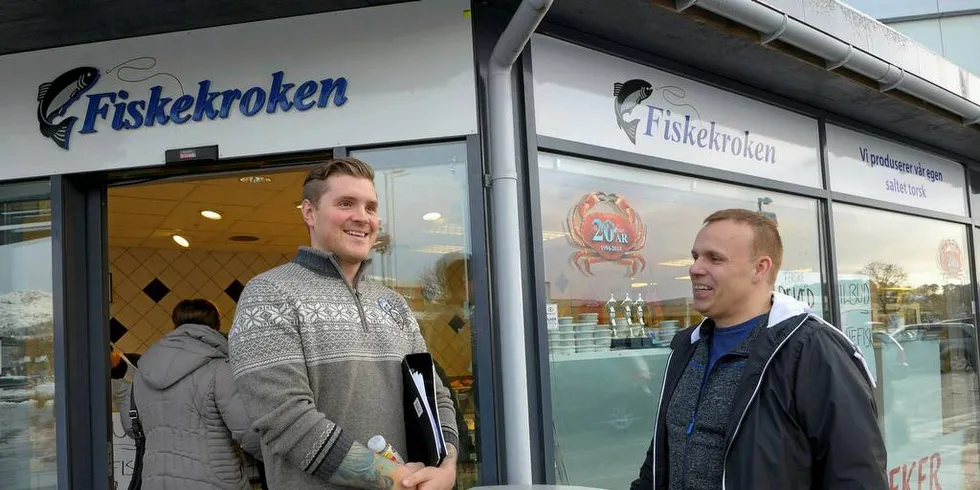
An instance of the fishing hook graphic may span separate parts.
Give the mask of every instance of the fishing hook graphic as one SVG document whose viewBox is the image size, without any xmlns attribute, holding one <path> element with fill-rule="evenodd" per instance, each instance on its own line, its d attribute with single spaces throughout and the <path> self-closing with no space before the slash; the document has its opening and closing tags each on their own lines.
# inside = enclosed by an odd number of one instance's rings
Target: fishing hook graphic
<svg viewBox="0 0 980 490">
<path fill-rule="evenodd" d="M 116 76 L 120 81 L 131 83 L 135 83 L 142 82 L 160 76 L 169 77 L 178 83 L 183 96 L 185 93 L 181 81 L 173 74 L 166 72 L 159 72 L 140 79 L 130 79 L 124 78 L 123 70 L 129 70 L 146 71 L 151 70 L 156 66 L 157 62 L 156 58 L 148 56 L 143 56 L 131 59 L 119 64 L 108 70 L 106 70 L 106 74 L 110 74 L 114 71 L 117 71 Z M 148 66 L 130 66 L 129 63 L 140 62 L 144 62 L 148 62 Z"/>
</svg>

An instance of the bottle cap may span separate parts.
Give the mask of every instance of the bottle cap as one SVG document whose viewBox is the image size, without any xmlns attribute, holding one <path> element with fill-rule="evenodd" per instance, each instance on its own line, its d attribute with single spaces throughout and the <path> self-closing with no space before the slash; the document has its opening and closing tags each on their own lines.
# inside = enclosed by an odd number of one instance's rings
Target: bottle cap
<svg viewBox="0 0 980 490">
<path fill-rule="evenodd" d="M 386 447 L 387 443 L 384 437 L 380 435 L 375 435 L 368 441 L 367 446 L 371 451 L 375 452 L 379 452 L 383 451 Z"/>
</svg>

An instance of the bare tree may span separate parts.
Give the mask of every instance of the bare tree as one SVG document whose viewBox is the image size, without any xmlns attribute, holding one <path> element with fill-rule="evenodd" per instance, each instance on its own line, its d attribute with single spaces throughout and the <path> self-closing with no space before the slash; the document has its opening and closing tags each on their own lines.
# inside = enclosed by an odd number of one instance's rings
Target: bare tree
<svg viewBox="0 0 980 490">
<path fill-rule="evenodd" d="M 860 273 L 868 276 L 873 286 L 875 286 L 874 300 L 880 309 L 881 314 L 887 314 L 888 294 L 889 289 L 903 286 L 908 278 L 908 274 L 900 265 L 878 261 L 874 261 L 866 265 L 861 269 Z"/>
</svg>

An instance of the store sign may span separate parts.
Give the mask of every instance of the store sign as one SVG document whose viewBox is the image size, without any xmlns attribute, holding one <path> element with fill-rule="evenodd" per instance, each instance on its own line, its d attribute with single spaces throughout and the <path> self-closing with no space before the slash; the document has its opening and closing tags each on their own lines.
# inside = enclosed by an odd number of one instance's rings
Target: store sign
<svg viewBox="0 0 980 490">
<path fill-rule="evenodd" d="M 877 377 L 877 365 L 873 337 L 870 281 L 868 276 L 857 274 L 841 274 L 838 278 L 838 290 L 842 324 L 838 327 L 861 351 L 871 373 Z M 805 304 L 817 315 L 823 315 L 824 309 L 822 280 L 819 272 L 780 271 L 774 286 L 775 291 L 792 297 Z M 880 384 L 881 379 L 875 381 Z"/>
<path fill-rule="evenodd" d="M 835 191 L 930 210 L 966 216 L 966 191 L 964 169 L 960 164 L 901 145 L 828 124 L 827 135 L 828 162 L 831 178 L 831 189 Z"/>
<path fill-rule="evenodd" d="M 0 103 L 0 145 L 5 151 L 0 166 L 0 180 L 57 174 L 164 165 L 166 150 L 217 145 L 220 159 L 472 134 L 477 132 L 471 22 L 463 13 L 471 6 L 465 0 L 428 0 L 278 19 L 0 56 L 0 72 L 5 74 Z"/>
<path fill-rule="evenodd" d="M 753 140 L 749 130 L 744 130 L 744 134 L 727 131 L 715 121 L 706 121 L 702 119 L 696 107 L 691 104 L 681 104 L 690 109 L 687 114 L 675 108 L 673 112 L 668 108 L 647 104 L 645 116 L 626 121 L 625 117 L 631 114 L 638 104 L 652 95 L 655 89 L 651 83 L 645 80 L 634 79 L 621 83 L 614 83 L 613 93 L 617 124 L 632 143 L 636 145 L 638 124 L 642 121 L 646 121 L 642 136 L 661 138 L 665 142 L 685 145 L 746 159 L 776 164 L 776 146 Z M 684 91 L 679 87 L 659 87 L 661 94 L 667 101 L 667 95 L 672 95 L 679 100 L 684 99 Z"/>
<path fill-rule="evenodd" d="M 578 249 L 570 259 L 584 275 L 594 275 L 591 266 L 598 263 L 611 262 L 627 267 L 627 277 L 633 277 L 646 268 L 646 260 L 639 252 L 645 247 L 646 231 L 641 219 L 623 197 L 614 193 L 592 192 L 584 196 L 569 212 L 566 225 L 569 239 L 574 247 Z"/>
<path fill-rule="evenodd" d="M 557 331 L 559 327 L 558 314 L 559 311 L 557 303 L 549 303 L 546 305 L 547 321 L 547 329 L 550 331 Z"/>
<path fill-rule="evenodd" d="M 59 148 L 70 150 L 70 141 L 78 116 L 66 114 L 84 114 L 79 134 L 86 135 L 98 133 L 100 123 L 108 121 L 109 129 L 116 131 L 158 127 L 228 118 L 236 108 L 239 116 L 252 117 L 262 112 L 269 114 L 286 113 L 293 109 L 300 112 L 329 106 L 333 95 L 333 106 L 346 105 L 347 78 L 302 81 L 293 93 L 298 84 L 285 81 L 284 71 L 272 72 L 270 85 L 244 89 L 236 88 L 212 91 L 212 80 L 199 81 L 197 95 L 184 93 L 181 86 L 181 94 L 170 94 L 163 85 L 154 85 L 143 98 L 131 97 L 129 90 L 122 90 L 88 94 L 84 112 L 71 110 L 83 94 L 92 90 L 100 80 L 102 71 L 93 67 L 80 67 L 68 71 L 49 82 L 42 83 L 37 91 L 38 109 L 37 114 L 40 136 L 51 139 Z M 107 71 L 109 73 L 126 69 L 131 60 Z M 156 60 L 150 59 L 155 66 Z"/>
<path fill-rule="evenodd" d="M 543 36 L 534 36 L 532 43 L 536 129 L 541 135 L 673 160 L 813 187 L 821 187 L 818 146 L 818 128 L 815 120 L 657 70 Z"/>
<path fill-rule="evenodd" d="M 805 304 L 818 315 L 822 313 L 822 293 L 821 278 L 819 273 L 815 272 L 781 271 L 777 275 L 777 279 L 773 289 L 778 293 L 783 294 L 791 297 Z"/>
</svg>

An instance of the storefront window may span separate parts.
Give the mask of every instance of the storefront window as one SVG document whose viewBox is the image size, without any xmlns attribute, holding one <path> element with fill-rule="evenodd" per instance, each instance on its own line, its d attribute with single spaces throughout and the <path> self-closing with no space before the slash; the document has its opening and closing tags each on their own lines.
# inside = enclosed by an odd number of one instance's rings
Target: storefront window
<svg viewBox="0 0 980 490">
<path fill-rule="evenodd" d="M 352 152 L 352 156 L 362 159 L 374 167 L 381 227 L 369 274 L 404 296 L 415 314 L 442 381 L 451 389 L 457 413 L 457 424 L 460 430 L 460 453 L 457 470 L 457 485 L 462 489 L 479 485 L 478 420 L 475 380 L 473 375 L 472 326 L 475 309 L 486 305 L 475 304 L 472 294 L 472 261 L 466 147 L 462 142 Z"/>
<path fill-rule="evenodd" d="M 56 447 L 54 405 L 52 268 L 50 185 L 43 183 L 0 185 L 0 476 L 3 489 L 20 490 L 52 489 L 57 488 Z"/>
<path fill-rule="evenodd" d="M 694 310 L 688 269 L 691 264 L 691 247 L 705 217 L 725 207 L 758 210 L 777 221 L 786 251 L 777 289 L 809 303 L 818 315 L 824 314 L 818 234 L 817 204 L 813 200 L 767 191 L 541 153 L 539 164 L 540 196 L 549 328 L 550 366 L 557 480 L 561 483 L 600 488 L 626 488 L 638 472 L 653 434 L 657 403 L 669 350 L 667 346 L 674 332 L 700 322 L 703 318 Z M 623 325 L 627 303 L 636 326 Z M 614 307 L 619 320 L 611 323 L 609 308 Z"/>
<path fill-rule="evenodd" d="M 930 488 L 978 488 L 977 410 L 978 406 L 976 321 L 973 309 L 973 292 L 965 226 L 951 223 L 840 204 L 834 204 L 834 220 L 843 328 L 851 337 L 873 345 L 873 355 L 865 355 L 878 379 L 877 390 L 881 425 L 888 454 L 888 478 L 892 488 L 903 488 L 903 482 L 927 482 Z"/>
</svg>

